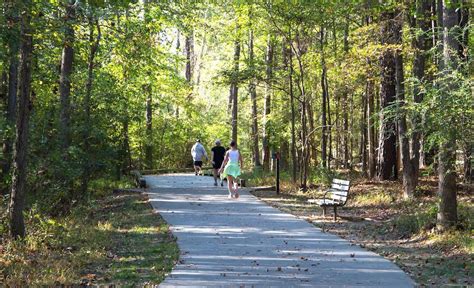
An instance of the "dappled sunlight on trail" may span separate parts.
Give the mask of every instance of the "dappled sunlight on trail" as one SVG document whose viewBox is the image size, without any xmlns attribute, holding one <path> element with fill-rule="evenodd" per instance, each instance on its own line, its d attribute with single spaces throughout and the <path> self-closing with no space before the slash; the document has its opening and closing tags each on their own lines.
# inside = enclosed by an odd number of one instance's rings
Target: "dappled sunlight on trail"
<svg viewBox="0 0 474 288">
<path fill-rule="evenodd" d="M 240 188 L 241 198 L 228 200 L 226 188 L 214 187 L 212 178 L 183 174 L 158 176 L 146 176 L 151 188 L 147 190 L 153 206 L 171 226 L 172 232 L 177 238 L 181 253 L 180 262 L 162 284 L 163 287 L 176 285 L 195 286 L 249 285 L 264 286 L 340 286 L 410 287 L 414 284 L 397 266 L 372 252 L 366 251 L 334 235 L 323 233 L 317 228 L 303 220 L 272 208 Z"/>
</svg>

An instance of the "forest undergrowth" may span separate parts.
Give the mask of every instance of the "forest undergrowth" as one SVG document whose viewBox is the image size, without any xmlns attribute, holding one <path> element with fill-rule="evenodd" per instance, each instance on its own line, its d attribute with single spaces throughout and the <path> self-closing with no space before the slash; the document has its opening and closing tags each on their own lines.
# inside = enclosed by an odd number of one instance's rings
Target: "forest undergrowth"
<svg viewBox="0 0 474 288">
<path fill-rule="evenodd" d="M 95 285 L 138 285 L 157 284 L 161 282 L 177 261 L 179 252 L 175 239 L 171 234 L 168 226 L 158 214 L 154 213 L 144 194 L 124 190 L 99 191 L 101 196 L 84 203 L 76 205 L 65 215 L 54 217 L 36 207 L 32 207 L 26 212 L 25 219 L 29 232 L 25 240 L 13 241 L 6 235 L 6 201 L 2 201 L 0 208 L 1 217 L 0 228 L 0 286 L 24 287 L 28 286 Z"/>
</svg>

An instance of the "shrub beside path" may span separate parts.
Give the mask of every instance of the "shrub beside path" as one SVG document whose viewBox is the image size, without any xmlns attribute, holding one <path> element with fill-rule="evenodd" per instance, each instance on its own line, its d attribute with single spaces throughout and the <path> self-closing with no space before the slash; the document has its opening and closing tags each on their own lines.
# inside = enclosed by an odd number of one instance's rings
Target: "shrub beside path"
<svg viewBox="0 0 474 288">
<path fill-rule="evenodd" d="M 380 256 L 350 243 L 334 235 L 325 233 L 309 223 L 290 214 L 284 213 L 266 204 L 242 189 L 240 199 L 228 199 L 226 189 L 213 186 L 213 180 L 208 177 L 194 176 L 194 174 L 171 174 L 156 176 L 145 176 L 150 187 L 147 191 L 152 205 L 169 224 L 180 248 L 180 260 L 173 270 L 161 284 L 162 287 L 181 286 L 274 286 L 289 287 L 293 286 L 324 287 L 413 287 L 414 283 L 403 271 L 394 264 Z"/>
</svg>

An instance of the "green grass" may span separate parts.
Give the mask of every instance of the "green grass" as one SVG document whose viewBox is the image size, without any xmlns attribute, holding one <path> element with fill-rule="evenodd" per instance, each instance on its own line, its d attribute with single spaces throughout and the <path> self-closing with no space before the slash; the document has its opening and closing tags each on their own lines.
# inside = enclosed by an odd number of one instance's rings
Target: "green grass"
<svg viewBox="0 0 474 288">
<path fill-rule="evenodd" d="M 28 235 L 24 241 L 14 241 L 4 238 L 0 247 L 0 284 L 8 286 L 48 286 L 90 284 L 140 285 L 160 283 L 175 264 L 179 255 L 178 247 L 166 224 L 159 215 L 153 212 L 144 195 L 136 193 L 112 195 L 99 200 L 90 201 L 87 205 L 75 207 L 68 216 L 56 219 L 45 216 L 34 207 L 26 213 L 26 223 Z M 5 218 L 2 218 L 2 226 L 5 227 Z"/>
</svg>

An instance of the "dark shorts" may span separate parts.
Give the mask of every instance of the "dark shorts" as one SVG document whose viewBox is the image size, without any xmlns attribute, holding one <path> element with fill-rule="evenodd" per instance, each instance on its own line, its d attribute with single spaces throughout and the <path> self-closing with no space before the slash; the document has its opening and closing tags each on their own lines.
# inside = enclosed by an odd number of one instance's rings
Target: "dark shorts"
<svg viewBox="0 0 474 288">
<path fill-rule="evenodd" d="M 194 166 L 197 166 L 202 167 L 203 162 L 201 161 L 194 161 Z"/>
<path fill-rule="evenodd" d="M 213 164 L 213 168 L 216 169 L 220 169 L 222 164 L 222 162 L 215 162 L 215 164 Z"/>
</svg>

